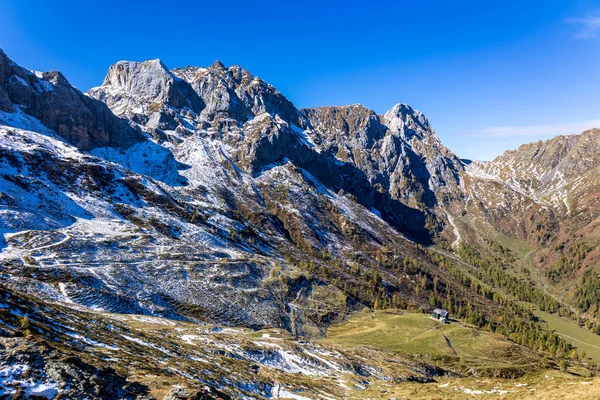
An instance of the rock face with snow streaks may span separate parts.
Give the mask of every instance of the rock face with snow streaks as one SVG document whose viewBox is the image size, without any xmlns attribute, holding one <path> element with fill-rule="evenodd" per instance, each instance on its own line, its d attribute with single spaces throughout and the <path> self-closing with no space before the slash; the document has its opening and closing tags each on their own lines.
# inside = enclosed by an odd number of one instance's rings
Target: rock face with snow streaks
<svg viewBox="0 0 600 400">
<path fill-rule="evenodd" d="M 600 129 L 591 129 L 579 135 L 559 136 L 547 141 L 540 141 L 524 145 L 513 151 L 509 151 L 489 163 L 483 165 L 482 169 L 487 173 L 512 182 L 523 190 L 552 206 L 562 213 L 568 213 L 571 209 L 570 202 L 577 200 L 578 195 L 583 195 L 587 192 L 593 192 L 597 187 L 590 187 L 587 183 L 593 183 L 592 175 L 597 174 L 600 167 Z"/>
<path fill-rule="evenodd" d="M 112 107 L 122 101 L 126 107 L 134 107 L 143 105 L 162 104 L 177 108 L 188 108 L 192 111 L 197 113 L 201 112 L 205 105 L 188 84 L 172 74 L 159 59 L 139 63 L 123 61 L 111 66 L 104 81 L 102 86 L 108 86 L 119 92 L 130 96 L 123 99 L 115 99 L 107 95 L 104 99 L 107 104 Z"/>
<path fill-rule="evenodd" d="M 424 226 L 425 216 L 423 212 L 386 189 L 378 189 L 371 173 L 360 164 L 342 161 L 331 149 L 317 144 L 323 142 L 310 119 L 313 114 L 308 110 L 299 110 L 272 86 L 238 66 L 226 67 L 218 61 L 208 68 L 193 67 L 177 68 L 169 72 L 159 60 L 143 63 L 120 62 L 111 66 L 102 86 L 90 90 L 90 95 L 104 101 L 117 113 L 139 123 L 141 127 L 160 141 L 179 143 L 186 137 L 192 136 L 215 139 L 227 145 L 225 153 L 242 170 L 256 176 L 266 169 L 291 161 L 295 165 L 306 170 L 335 192 L 342 190 L 356 196 L 363 205 L 380 210 L 385 219 L 401 230 L 423 240 L 429 235 Z M 199 96 L 205 107 L 200 111 L 171 101 L 167 93 L 171 93 L 168 82 L 178 82 L 178 86 L 189 85 L 194 93 L 186 92 L 189 105 Z M 364 135 L 358 142 L 373 146 Z"/>
<path fill-rule="evenodd" d="M 438 202 L 438 195 L 451 192 L 455 194 L 459 183 L 459 174 L 462 169 L 462 165 L 456 156 L 443 146 L 423 114 L 404 104 L 397 104 L 382 116 L 359 105 L 307 109 L 301 110 L 309 119 L 313 128 L 312 134 L 313 140 L 341 161 L 350 163 L 365 173 L 372 184 L 408 205 L 432 207 Z"/>
<path fill-rule="evenodd" d="M 20 67 L 13 62 L 0 49 L 0 110 L 11 113 L 17 111 L 21 112 L 40 120 L 43 124 L 74 145 L 83 150 L 107 146 L 126 148 L 142 140 L 143 136 L 139 130 L 131 127 L 126 121 L 114 116 L 104 103 L 85 95 L 71 85 L 61 73 L 56 71 L 41 73 L 35 73 Z"/>
</svg>

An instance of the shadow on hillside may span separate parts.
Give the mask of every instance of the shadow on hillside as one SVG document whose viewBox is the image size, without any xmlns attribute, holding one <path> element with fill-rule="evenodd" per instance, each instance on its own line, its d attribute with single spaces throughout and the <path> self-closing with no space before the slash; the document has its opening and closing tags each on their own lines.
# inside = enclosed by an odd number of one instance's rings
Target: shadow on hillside
<svg viewBox="0 0 600 400">
<path fill-rule="evenodd" d="M 431 236 L 425 225 L 426 216 L 424 212 L 407 206 L 398 200 L 393 198 L 388 191 L 380 191 L 375 189 L 368 179 L 365 173 L 350 163 L 345 163 L 339 167 L 335 162 L 330 163 L 328 168 L 337 168 L 336 179 L 330 182 L 327 186 L 336 191 L 341 189 L 355 196 L 358 202 L 370 210 L 374 208 L 380 211 L 382 218 L 396 229 L 410 237 L 412 239 L 424 245 L 431 245 Z M 326 179 L 326 172 L 332 169 L 314 168 L 310 164 L 303 167 L 320 180 Z"/>
<path fill-rule="evenodd" d="M 133 172 L 142 175 L 148 176 L 155 180 L 165 183 L 171 186 L 187 186 L 189 183 L 187 179 L 178 172 L 192 167 L 176 160 L 171 150 L 154 142 L 149 139 L 136 144 L 124 150 L 115 148 L 98 148 L 91 151 L 93 155 L 108 161 L 116 163 Z"/>
<path fill-rule="evenodd" d="M 358 202 L 369 210 L 375 208 L 381 213 L 381 217 L 396 229 L 418 243 L 428 246 L 432 241 L 431 235 L 426 226 L 426 215 L 423 211 L 412 208 L 393 198 L 387 190 L 377 190 L 364 172 L 351 163 L 340 163 L 333 154 L 322 152 L 320 153 L 302 143 L 297 143 L 295 154 L 286 154 L 287 158 L 297 166 L 304 169 L 330 190 L 337 192 L 341 189 L 355 197 Z M 262 153 L 277 153 L 276 144 L 265 141 Z M 435 197 L 433 193 L 425 196 L 426 200 L 425 204 L 430 207 L 435 204 Z M 428 180 L 429 174 L 427 169 L 423 167 L 419 170 Z M 263 171 L 260 165 L 254 165 L 255 170 Z M 278 163 L 285 163 L 285 159 L 280 159 Z M 422 159 L 419 164 L 423 164 Z"/>
</svg>

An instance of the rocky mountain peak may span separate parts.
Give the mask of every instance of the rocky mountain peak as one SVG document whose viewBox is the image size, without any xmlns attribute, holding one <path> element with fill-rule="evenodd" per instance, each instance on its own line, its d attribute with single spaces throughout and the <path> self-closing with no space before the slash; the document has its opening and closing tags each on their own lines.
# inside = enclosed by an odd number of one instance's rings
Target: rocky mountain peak
<svg viewBox="0 0 600 400">
<path fill-rule="evenodd" d="M 195 112 L 201 112 L 204 104 L 187 83 L 177 78 L 172 74 L 161 60 L 156 59 L 142 62 L 120 61 L 110 67 L 101 87 L 90 90 L 90 94 L 106 102 L 110 106 L 120 103 L 115 112 L 122 115 L 129 108 L 134 108 L 138 106 L 150 106 L 154 104 L 163 104 L 178 108 L 187 107 Z"/>
<path fill-rule="evenodd" d="M 169 70 L 163 64 L 135 63 L 127 67 L 135 70 L 135 78 L 147 86 L 138 90 L 134 83 L 116 87 L 111 84 L 113 78 L 108 78 L 99 92 L 91 91 L 91 95 L 104 101 L 119 115 L 126 115 L 161 140 L 180 142 L 189 135 L 208 136 L 227 144 L 229 157 L 243 170 L 254 175 L 261 174 L 266 168 L 289 160 L 332 186 L 361 194 L 357 196 L 360 202 L 373 206 L 397 226 L 405 225 L 393 215 L 410 214 L 402 207 L 415 207 L 434 206 L 438 189 L 453 190 L 458 183 L 456 164 L 458 159 L 440 143 L 424 115 L 406 104 L 398 104 L 382 116 L 360 104 L 299 110 L 274 87 L 237 65 L 227 67 L 217 61 L 208 68 L 191 66 Z M 192 113 L 186 108 L 178 108 L 164 92 L 175 86 L 180 88 L 185 87 L 201 100 L 204 106 L 200 112 Z M 150 95 L 138 95 L 141 90 L 149 91 Z M 376 186 L 380 194 L 373 194 L 372 186 Z M 422 216 L 406 218 L 422 220 Z M 130 96 L 134 87 L 136 96 Z"/>
<path fill-rule="evenodd" d="M 19 127 L 26 123 L 28 129 L 39 130 L 50 129 L 67 141 L 81 149 L 88 150 L 98 147 L 119 147 L 126 148 L 143 139 L 142 133 L 137 129 L 132 128 L 127 122 L 115 116 L 104 103 L 86 96 L 70 84 L 66 78 L 58 71 L 39 73 L 30 71 L 21 67 L 11 60 L 0 49 L 0 110 L 8 113 L 1 118 L 3 124 Z"/>
<path fill-rule="evenodd" d="M 42 79 L 51 83 L 52 85 L 57 86 L 71 86 L 67 79 L 61 72 L 57 71 L 50 71 L 42 73 Z"/>
<path fill-rule="evenodd" d="M 436 196 L 447 198 L 453 196 L 459 183 L 458 172 L 461 167 L 458 158 L 442 145 L 423 114 L 405 104 L 396 104 L 383 117 L 357 103 L 349 106 L 312 108 L 301 110 L 311 122 L 313 141 L 335 155 L 337 159 L 354 165 L 366 175 L 371 182 L 387 191 L 392 198 L 414 206 L 419 204 L 433 207 L 436 202 Z"/>
<path fill-rule="evenodd" d="M 226 131 L 225 136 L 232 132 L 237 138 L 242 125 L 260 114 L 266 113 L 274 117 L 278 114 L 284 120 L 303 128 L 307 126 L 306 120 L 291 103 L 273 87 L 237 65 L 226 67 L 218 60 L 208 68 L 191 66 L 170 70 L 159 60 L 141 62 L 118 62 L 110 68 L 102 86 L 90 90 L 89 95 L 105 102 L 116 114 L 126 116 L 151 131 L 155 137 L 168 138 L 166 132 L 185 132 L 202 131 L 211 126 Z"/>
<path fill-rule="evenodd" d="M 409 105 L 405 103 L 397 103 L 392 107 L 384 114 L 384 118 L 389 121 L 393 118 L 400 118 L 405 119 L 407 115 L 416 119 L 423 125 L 429 125 L 428 121 L 423 113 L 413 108 Z"/>
<path fill-rule="evenodd" d="M 409 104 L 398 103 L 385 113 L 382 117 L 383 122 L 391 131 L 400 135 L 405 142 L 411 143 L 414 136 L 421 141 L 429 137 L 433 138 L 435 142 L 440 143 L 424 114 L 408 105 Z"/>
<path fill-rule="evenodd" d="M 110 66 L 107 74 L 103 82 L 103 85 L 107 85 L 126 88 L 131 90 L 135 87 L 136 79 L 141 72 L 148 76 L 166 76 L 170 75 L 169 71 L 160 59 L 155 59 L 142 62 L 127 61 L 123 60 Z"/>
<path fill-rule="evenodd" d="M 214 70 L 224 70 L 226 69 L 224 64 L 220 61 L 219 60 L 215 60 L 215 61 L 211 66 L 210 68 Z"/>
</svg>

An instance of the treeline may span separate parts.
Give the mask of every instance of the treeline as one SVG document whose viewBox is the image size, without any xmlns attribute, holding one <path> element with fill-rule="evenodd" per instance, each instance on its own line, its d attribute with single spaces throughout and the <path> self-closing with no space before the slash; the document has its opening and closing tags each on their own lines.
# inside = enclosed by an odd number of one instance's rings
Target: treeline
<svg viewBox="0 0 600 400">
<path fill-rule="evenodd" d="M 577 351 L 565 340 L 553 332 L 544 330 L 534 321 L 534 317 L 530 312 L 511 300 L 492 291 L 492 297 L 496 303 L 505 307 L 503 312 L 499 313 L 490 312 L 489 316 L 481 312 L 470 303 L 458 299 L 456 295 L 448 295 L 444 297 L 432 295 L 429 301 L 450 311 L 451 316 L 493 333 L 497 333 L 507 337 L 515 342 L 541 352 L 547 353 L 555 357 L 564 358 L 579 358 Z"/>
<path fill-rule="evenodd" d="M 510 264 L 514 262 L 515 258 L 511 250 L 503 246 L 497 242 L 491 240 L 485 239 L 486 243 L 493 252 L 499 256 L 495 256 L 494 261 L 502 261 Z"/>
<path fill-rule="evenodd" d="M 398 288 L 391 283 L 384 285 L 381 272 L 376 268 L 362 269 L 358 263 L 343 264 L 338 259 L 334 259 L 324 253 L 319 264 L 312 261 L 308 262 L 301 262 L 297 265 L 302 269 L 305 270 L 318 277 L 325 282 L 337 287 L 342 290 L 352 298 L 375 309 L 394 308 L 416 308 L 416 304 L 398 293 Z M 418 268 L 409 263 L 407 269 L 411 269 L 416 274 L 418 274 Z M 417 280 L 421 282 L 427 278 L 422 275 L 418 275 Z M 402 263 L 399 267 L 403 270 Z"/>
<path fill-rule="evenodd" d="M 535 321 L 536 319 L 532 312 L 515 301 L 493 290 L 457 268 L 452 262 L 440 255 L 432 255 L 432 259 L 442 268 L 453 275 L 455 279 L 475 292 L 492 301 L 499 306 L 498 310 L 489 309 L 486 314 L 472 306 L 470 302 L 461 300 L 467 298 L 466 292 L 463 296 L 447 293 L 446 296 L 430 295 L 430 301 L 432 305 L 440 306 L 449 311 L 451 315 L 485 330 L 503 335 L 517 343 L 560 358 L 579 358 L 578 352 L 568 342 L 553 332 L 543 330 Z"/>
<path fill-rule="evenodd" d="M 581 283 L 575 293 L 575 306 L 584 312 L 592 311 L 593 313 L 597 313 L 600 308 L 600 280 L 598 277 L 597 273 L 591 270 L 586 270 L 582 277 Z"/>
<path fill-rule="evenodd" d="M 503 270 L 503 269 L 481 255 L 478 251 L 468 244 L 461 242 L 458 247 L 458 254 L 463 261 L 477 268 L 474 272 L 477 278 L 493 287 L 500 288 L 521 301 L 526 301 L 537 305 L 541 310 L 553 313 L 557 312 L 561 306 L 559 302 L 553 298 L 543 293 L 532 286 L 531 282 L 524 281 Z"/>
<path fill-rule="evenodd" d="M 590 246 L 583 242 L 572 244 L 565 253 L 561 255 L 560 259 L 546 271 L 546 276 L 554 282 L 555 282 L 577 270 L 581 267 L 581 263 L 591 250 Z"/>
<path fill-rule="evenodd" d="M 477 251 L 467 244 L 461 243 L 458 250 L 459 254 L 464 261 L 485 271 L 478 271 L 474 274 L 482 281 L 502 289 L 519 300 L 535 304 L 542 310 L 552 313 L 556 313 L 562 317 L 566 317 L 575 321 L 580 325 L 600 335 L 600 321 L 595 321 L 579 317 L 569 307 L 563 306 L 560 302 L 536 289 L 530 282 L 522 281 L 506 272 L 500 268 L 495 266 L 488 260 L 482 257 Z M 600 280 L 597 275 L 587 270 L 575 295 L 576 307 L 585 312 L 592 309 L 596 313 L 600 308 Z M 584 258 L 589 249 L 586 245 L 582 246 L 573 246 L 569 254 L 574 257 Z M 494 302 L 502 304 L 510 309 L 511 305 L 500 298 L 491 298 Z M 486 289 L 481 289 L 475 284 L 471 283 L 479 293 L 489 298 L 489 294 L 486 294 Z M 533 314 L 526 318 L 531 319 Z"/>
<path fill-rule="evenodd" d="M 356 262 L 346 266 L 338 260 L 324 256 L 320 265 L 311 262 L 300 263 L 300 267 L 320 277 L 325 281 L 338 287 L 355 299 L 376 309 L 397 308 L 423 312 L 428 312 L 427 306 L 418 300 L 424 296 L 429 299 L 430 307 L 441 307 L 449 311 L 452 316 L 486 331 L 502 334 L 517 343 L 557 357 L 578 357 L 577 353 L 568 342 L 553 333 L 542 330 L 536 322 L 532 312 L 515 301 L 501 294 L 457 268 L 443 256 L 433 253 L 422 252 L 423 259 L 422 263 L 415 257 L 394 255 L 393 251 L 386 248 L 375 256 L 383 265 L 382 271 L 376 268 L 364 269 Z M 454 283 L 452 290 L 434 274 L 428 268 L 429 263 L 434 263 L 451 275 Z M 411 276 L 413 294 L 399 291 L 400 276 Z M 493 282 L 504 283 L 506 287 L 517 287 L 516 283 L 495 270 Z M 481 295 L 498 306 L 493 307 L 482 304 L 474 305 L 475 295 Z M 384 281 L 382 272 L 398 279 L 397 283 Z M 463 252 L 475 256 L 471 249 L 463 248 Z M 461 284 L 466 287 L 462 290 L 457 284 Z M 487 264 L 485 270 L 493 271 Z"/>
</svg>

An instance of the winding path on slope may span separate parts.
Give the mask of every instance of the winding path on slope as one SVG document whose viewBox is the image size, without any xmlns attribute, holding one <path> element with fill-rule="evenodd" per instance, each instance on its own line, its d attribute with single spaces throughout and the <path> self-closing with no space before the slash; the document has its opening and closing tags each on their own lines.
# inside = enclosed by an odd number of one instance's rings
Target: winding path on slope
<svg viewBox="0 0 600 400">
<path fill-rule="evenodd" d="M 62 235 L 64 235 L 64 238 L 54 243 L 30 249 L 28 249 L 29 252 L 33 252 L 42 250 L 46 250 L 52 248 L 57 247 L 67 242 L 71 239 L 71 237 L 68 233 L 62 232 L 58 232 Z"/>
</svg>

